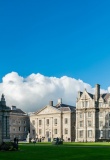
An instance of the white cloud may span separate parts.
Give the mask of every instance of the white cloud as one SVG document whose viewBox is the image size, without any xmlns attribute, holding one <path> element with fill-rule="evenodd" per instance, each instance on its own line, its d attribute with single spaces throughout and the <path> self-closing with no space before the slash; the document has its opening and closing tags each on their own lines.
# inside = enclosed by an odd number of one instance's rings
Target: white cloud
<svg viewBox="0 0 110 160">
<path fill-rule="evenodd" d="M 63 102 L 67 104 L 73 105 L 75 106 L 76 99 L 77 97 L 77 93 L 78 91 L 82 91 L 86 88 L 88 92 L 93 93 L 94 93 L 94 88 L 92 88 L 92 86 L 86 83 L 85 83 L 81 80 L 80 79 L 78 80 L 75 79 L 70 77 L 64 76 L 60 78 L 52 77 L 47 77 L 40 74 L 39 73 L 35 74 L 34 73 L 25 78 L 22 77 L 18 75 L 19 74 L 15 72 L 11 72 L 3 77 L 2 82 L 1 84 L 0 82 L 0 94 L 4 93 L 5 95 L 6 101 L 8 106 L 16 105 L 18 109 L 19 108 L 27 112 L 31 112 L 36 111 L 42 107 L 43 107 L 48 104 L 50 100 L 53 100 L 54 102 L 54 106 L 57 102 L 57 98 L 62 98 Z M 101 92 L 108 92 L 105 90 L 101 89 Z M 110 87 L 107 90 L 110 91 Z"/>
</svg>

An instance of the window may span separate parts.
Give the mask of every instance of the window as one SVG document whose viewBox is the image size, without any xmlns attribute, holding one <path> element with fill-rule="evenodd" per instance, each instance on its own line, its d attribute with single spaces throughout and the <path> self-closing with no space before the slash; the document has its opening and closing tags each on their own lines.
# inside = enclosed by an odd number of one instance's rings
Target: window
<svg viewBox="0 0 110 160">
<path fill-rule="evenodd" d="M 68 124 L 68 118 L 65 118 L 65 124 Z"/>
<path fill-rule="evenodd" d="M 108 104 L 110 108 L 110 100 L 108 103 Z"/>
<path fill-rule="evenodd" d="M 86 107 L 84 105 L 84 102 L 82 102 L 82 107 Z"/>
<path fill-rule="evenodd" d="M 83 101 L 82 103 L 82 107 L 88 107 L 89 106 L 89 102 L 87 101 Z"/>
<path fill-rule="evenodd" d="M 91 112 L 88 112 L 88 117 L 91 117 Z"/>
<path fill-rule="evenodd" d="M 92 130 L 88 130 L 88 137 L 92 137 Z"/>
<path fill-rule="evenodd" d="M 83 130 L 79 131 L 79 137 L 82 138 L 83 136 Z"/>
<path fill-rule="evenodd" d="M 13 127 L 13 131 L 16 131 L 15 127 L 14 129 Z"/>
<path fill-rule="evenodd" d="M 39 135 L 43 134 L 42 133 L 42 130 L 40 128 L 39 130 Z"/>
<path fill-rule="evenodd" d="M 49 125 L 49 119 L 47 119 L 46 122 L 47 125 Z"/>
<path fill-rule="evenodd" d="M 39 126 L 42 125 L 42 120 L 39 120 Z"/>
<path fill-rule="evenodd" d="M 21 121 L 19 119 L 18 123 L 21 124 Z"/>
<path fill-rule="evenodd" d="M 103 138 L 103 130 L 100 130 L 100 137 Z"/>
<path fill-rule="evenodd" d="M 57 134 L 57 129 L 54 129 L 54 134 Z"/>
<path fill-rule="evenodd" d="M 99 116 L 102 117 L 103 117 L 103 112 L 99 112 Z"/>
<path fill-rule="evenodd" d="M 26 121 L 24 121 L 24 124 L 26 124 Z"/>
<path fill-rule="evenodd" d="M 99 107 L 102 107 L 103 105 L 103 103 L 101 102 L 99 102 Z"/>
<path fill-rule="evenodd" d="M 85 101 L 85 107 L 88 107 L 88 103 L 89 105 L 88 101 Z"/>
<path fill-rule="evenodd" d="M 81 112 L 80 114 L 80 118 L 83 118 L 83 116 Z"/>
<path fill-rule="evenodd" d="M 68 129 L 65 129 L 65 134 L 68 134 Z"/>
<path fill-rule="evenodd" d="M 19 127 L 19 131 L 21 131 L 21 127 Z"/>
<path fill-rule="evenodd" d="M 88 121 L 88 127 L 91 127 L 92 125 L 91 121 Z"/>
<path fill-rule="evenodd" d="M 35 120 L 32 120 L 32 124 L 35 125 Z"/>
<path fill-rule="evenodd" d="M 26 131 L 26 127 L 24 127 L 24 131 Z"/>
<path fill-rule="evenodd" d="M 54 124 L 57 125 L 57 119 L 54 119 Z"/>
<path fill-rule="evenodd" d="M 83 121 L 78 122 L 80 123 L 80 127 L 83 127 Z"/>
<path fill-rule="evenodd" d="M 102 127 L 103 127 L 103 121 L 99 121 L 99 126 Z"/>
<path fill-rule="evenodd" d="M 108 136 L 110 139 L 110 130 L 108 130 Z"/>
<path fill-rule="evenodd" d="M 109 128 L 110 126 L 110 119 L 109 121 Z"/>
</svg>

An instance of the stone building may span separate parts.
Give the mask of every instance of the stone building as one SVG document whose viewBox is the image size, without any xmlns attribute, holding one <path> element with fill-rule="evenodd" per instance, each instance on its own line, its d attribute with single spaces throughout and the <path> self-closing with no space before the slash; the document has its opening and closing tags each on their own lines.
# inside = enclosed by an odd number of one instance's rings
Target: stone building
<svg viewBox="0 0 110 160">
<path fill-rule="evenodd" d="M 3 141 L 4 142 L 10 141 L 10 135 L 9 124 L 9 120 L 10 108 L 6 106 L 6 103 L 4 95 L 2 93 L 0 104 L 0 145 Z"/>
<path fill-rule="evenodd" d="M 75 141 L 77 142 L 82 141 L 82 142 L 93 141 L 105 140 L 110 139 L 110 93 L 100 94 L 100 86 L 98 83 L 95 88 L 95 94 L 91 94 L 86 91 L 86 90 L 83 92 L 78 92 L 78 96 L 76 104 L 76 137 Z"/>
<path fill-rule="evenodd" d="M 58 104 L 55 106 L 53 106 L 53 101 L 50 101 L 50 104 L 46 106 L 42 109 L 40 111 L 36 112 L 30 116 L 30 137 L 33 139 L 37 139 L 35 138 L 41 139 L 44 141 L 52 141 L 54 137 L 55 138 L 59 137 L 60 138 L 65 140 L 63 141 L 74 141 L 75 139 L 75 107 L 68 105 L 62 103 L 62 99 L 58 99 Z"/>
<path fill-rule="evenodd" d="M 26 140 L 28 133 L 30 129 L 29 117 L 25 112 L 20 109 L 16 108 L 16 106 L 12 106 L 11 109 L 9 121 L 10 121 L 10 139 L 12 142 L 15 137 L 16 137 L 20 140 Z"/>
</svg>

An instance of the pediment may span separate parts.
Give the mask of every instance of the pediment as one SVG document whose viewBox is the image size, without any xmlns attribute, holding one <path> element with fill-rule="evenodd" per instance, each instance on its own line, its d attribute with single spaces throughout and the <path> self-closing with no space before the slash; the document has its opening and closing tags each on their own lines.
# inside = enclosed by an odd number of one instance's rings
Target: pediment
<svg viewBox="0 0 110 160">
<path fill-rule="evenodd" d="M 104 101 L 102 97 L 100 97 L 99 100 L 99 102 L 103 102 Z"/>
<path fill-rule="evenodd" d="M 51 106 L 47 106 L 45 107 L 41 110 L 38 112 L 37 111 L 37 115 L 51 114 L 60 113 L 61 113 L 61 111 Z"/>
<path fill-rule="evenodd" d="M 79 99 L 84 100 L 92 99 L 86 90 L 85 90 L 81 96 L 82 97 Z"/>
</svg>

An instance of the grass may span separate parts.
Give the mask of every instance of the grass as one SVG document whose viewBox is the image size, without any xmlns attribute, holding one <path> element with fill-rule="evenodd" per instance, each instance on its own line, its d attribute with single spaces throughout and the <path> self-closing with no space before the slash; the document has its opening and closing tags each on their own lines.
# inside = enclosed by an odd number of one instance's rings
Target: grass
<svg viewBox="0 0 110 160">
<path fill-rule="evenodd" d="M 19 144 L 20 151 L 14 151 L 0 152 L 0 160 L 82 160 L 110 160 L 110 143 L 103 142 L 101 143 L 64 143 L 64 145 L 55 146 L 50 143 L 46 143 L 30 144 Z"/>
</svg>

